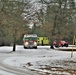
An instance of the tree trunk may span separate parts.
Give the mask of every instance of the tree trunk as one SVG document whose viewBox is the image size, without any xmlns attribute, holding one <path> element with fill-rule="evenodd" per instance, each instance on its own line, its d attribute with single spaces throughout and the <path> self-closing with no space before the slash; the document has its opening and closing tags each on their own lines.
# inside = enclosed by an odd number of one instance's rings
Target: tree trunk
<svg viewBox="0 0 76 75">
<path fill-rule="evenodd" d="M 13 46 L 13 50 L 14 52 L 16 48 L 16 44 L 14 42 Z"/>
<path fill-rule="evenodd" d="M 13 47 L 13 51 L 17 50 L 16 49 L 16 36 L 17 30 L 15 28 L 14 38 Z"/>
</svg>

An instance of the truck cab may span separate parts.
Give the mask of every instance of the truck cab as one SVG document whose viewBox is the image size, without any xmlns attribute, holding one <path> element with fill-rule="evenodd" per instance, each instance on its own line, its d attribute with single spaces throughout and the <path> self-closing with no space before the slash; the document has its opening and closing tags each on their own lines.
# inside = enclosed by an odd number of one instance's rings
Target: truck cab
<svg viewBox="0 0 76 75">
<path fill-rule="evenodd" d="M 25 50 L 27 48 L 33 48 L 37 49 L 37 35 L 35 34 L 25 34 L 23 38 L 24 46 Z"/>
</svg>

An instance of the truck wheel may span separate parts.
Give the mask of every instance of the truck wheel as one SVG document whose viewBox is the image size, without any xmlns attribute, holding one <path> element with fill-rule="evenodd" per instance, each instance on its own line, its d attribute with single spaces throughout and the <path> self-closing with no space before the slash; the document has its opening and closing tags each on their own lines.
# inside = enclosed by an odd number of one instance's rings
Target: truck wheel
<svg viewBox="0 0 76 75">
<path fill-rule="evenodd" d="M 32 47 L 35 49 L 37 49 L 37 47 Z"/>
<path fill-rule="evenodd" d="M 26 49 L 28 48 L 24 46 L 24 49 Z"/>
<path fill-rule="evenodd" d="M 68 47 L 68 44 L 66 44 L 66 47 Z"/>
</svg>

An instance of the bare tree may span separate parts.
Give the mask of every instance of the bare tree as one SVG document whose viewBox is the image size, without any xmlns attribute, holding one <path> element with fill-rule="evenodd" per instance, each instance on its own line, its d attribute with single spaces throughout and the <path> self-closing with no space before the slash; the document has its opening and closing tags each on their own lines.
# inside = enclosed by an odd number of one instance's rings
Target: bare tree
<svg viewBox="0 0 76 75">
<path fill-rule="evenodd" d="M 23 17 L 22 19 L 21 14 L 25 12 L 24 9 L 24 7 L 28 4 L 24 2 L 26 1 L 22 0 L 18 1 L 20 0 L 0 0 L 0 15 L 2 15 L 1 18 L 1 20 L 5 21 L 1 23 L 3 23 L 3 25 L 4 25 L 9 29 L 12 29 L 10 31 L 13 37 L 14 42 L 13 43 L 13 51 L 15 51 L 15 47 L 16 43 L 17 31 L 18 33 L 20 29 L 18 28 L 23 28 L 23 25 L 27 24 L 26 23 L 26 21 L 23 21 Z M 27 27 L 27 26 L 26 25 L 26 27 Z M 10 28 L 8 28 L 8 27 L 9 27 Z"/>
</svg>

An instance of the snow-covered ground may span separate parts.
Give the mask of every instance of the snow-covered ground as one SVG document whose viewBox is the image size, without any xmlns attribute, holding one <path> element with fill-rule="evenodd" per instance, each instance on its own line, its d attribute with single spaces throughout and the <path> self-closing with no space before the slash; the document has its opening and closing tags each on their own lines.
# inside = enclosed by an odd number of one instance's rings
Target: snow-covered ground
<svg viewBox="0 0 76 75">
<path fill-rule="evenodd" d="M 0 54 L 1 54 L 0 56 L 4 54 L 8 54 L 7 55 L 9 54 L 9 57 L 7 57 L 2 61 L 3 63 L 4 64 L 8 66 L 8 65 L 13 67 L 21 69 L 25 69 L 26 68 L 32 70 L 30 71 L 35 71 L 43 75 L 75 75 L 76 73 L 75 71 L 74 73 L 76 66 L 76 53 L 74 50 L 73 55 L 72 59 L 71 56 L 72 51 L 61 51 L 57 49 L 58 50 L 54 49 L 56 50 L 52 49 L 50 49 L 50 46 L 38 46 L 38 49 L 24 49 L 23 46 L 16 46 L 16 51 L 14 52 L 10 52 L 12 51 L 12 47 L 3 46 L 5 47 L 0 47 Z M 0 74 L 2 75 L 16 75 L 11 73 L 11 74 L 9 72 L 5 72 L 1 70 L 0 69 Z M 66 49 L 66 47 L 60 47 L 60 49 Z M 67 49 L 72 49 L 72 47 L 68 47 Z M 13 55 L 13 56 L 10 55 L 14 54 Z M 75 46 L 74 48 L 76 48 Z"/>
</svg>

